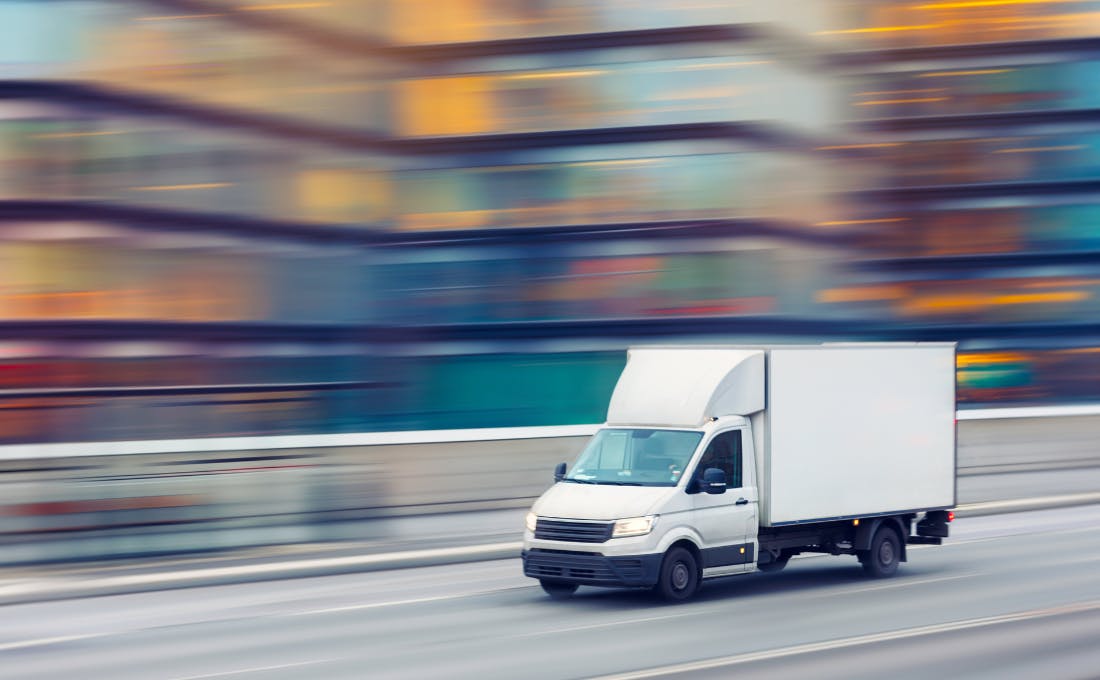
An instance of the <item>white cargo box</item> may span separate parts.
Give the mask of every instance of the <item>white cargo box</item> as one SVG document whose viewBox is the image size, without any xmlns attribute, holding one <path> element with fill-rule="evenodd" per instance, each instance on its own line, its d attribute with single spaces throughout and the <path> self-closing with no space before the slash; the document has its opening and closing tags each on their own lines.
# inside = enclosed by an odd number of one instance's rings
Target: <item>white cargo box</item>
<svg viewBox="0 0 1100 680">
<path fill-rule="evenodd" d="M 732 415 L 750 416 L 754 433 L 761 527 L 955 507 L 955 346 L 947 342 L 755 347 L 659 347 L 634 349 L 612 397 L 608 415 L 608 424 L 700 428 L 711 418 Z"/>
<path fill-rule="evenodd" d="M 955 350 L 953 344 L 918 344 L 910 345 L 847 345 L 771 349 L 767 358 L 767 409 L 753 418 L 759 452 L 758 462 L 762 526 L 895 513 L 899 511 L 954 507 L 956 462 L 955 425 Z"/>
</svg>

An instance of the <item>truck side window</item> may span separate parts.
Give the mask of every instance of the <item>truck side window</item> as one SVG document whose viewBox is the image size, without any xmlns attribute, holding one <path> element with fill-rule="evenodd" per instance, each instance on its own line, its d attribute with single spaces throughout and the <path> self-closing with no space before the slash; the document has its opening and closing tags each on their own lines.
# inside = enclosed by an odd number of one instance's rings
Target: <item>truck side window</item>
<svg viewBox="0 0 1100 680">
<path fill-rule="evenodd" d="M 696 469 L 696 477 L 700 479 L 707 468 L 719 468 L 725 472 L 728 488 L 733 489 L 742 487 L 742 461 L 741 430 L 735 430 L 717 435 L 709 444 Z"/>
</svg>

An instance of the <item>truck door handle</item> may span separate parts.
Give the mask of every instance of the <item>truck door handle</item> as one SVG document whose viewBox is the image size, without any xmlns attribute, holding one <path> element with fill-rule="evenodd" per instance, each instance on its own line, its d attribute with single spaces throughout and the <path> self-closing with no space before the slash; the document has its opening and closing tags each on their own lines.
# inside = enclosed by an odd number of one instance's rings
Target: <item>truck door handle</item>
<svg viewBox="0 0 1100 680">
<path fill-rule="evenodd" d="M 748 504 L 749 501 L 745 498 L 739 498 L 735 503 L 735 505 L 744 505 Z"/>
</svg>

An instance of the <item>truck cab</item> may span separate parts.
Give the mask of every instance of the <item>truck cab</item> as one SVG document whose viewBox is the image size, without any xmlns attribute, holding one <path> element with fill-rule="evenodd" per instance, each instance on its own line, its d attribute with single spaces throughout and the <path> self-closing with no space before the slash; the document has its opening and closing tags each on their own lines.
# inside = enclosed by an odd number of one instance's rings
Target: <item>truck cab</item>
<svg viewBox="0 0 1100 680">
<path fill-rule="evenodd" d="M 698 430 L 644 427 L 607 427 L 598 431 L 568 474 L 559 474 L 558 483 L 538 500 L 529 515 L 524 555 L 526 574 L 539 578 L 552 595 L 568 589 L 559 579 L 567 574 L 574 584 L 651 587 L 658 583 L 664 555 L 679 544 L 686 553 L 667 585 L 670 596 L 691 596 L 700 578 L 741 573 L 753 569 L 757 531 L 757 495 L 750 423 L 746 418 L 735 416 L 713 420 Z"/>
</svg>

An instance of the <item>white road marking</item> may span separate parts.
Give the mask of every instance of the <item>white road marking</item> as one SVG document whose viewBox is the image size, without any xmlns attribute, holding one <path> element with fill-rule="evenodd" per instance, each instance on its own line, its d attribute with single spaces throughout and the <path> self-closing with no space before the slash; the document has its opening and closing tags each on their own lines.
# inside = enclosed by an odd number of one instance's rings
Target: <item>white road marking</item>
<svg viewBox="0 0 1100 680">
<path fill-rule="evenodd" d="M 289 572 L 344 568 L 401 566 L 404 561 L 446 559 L 459 556 L 467 560 L 488 559 L 511 553 L 518 555 L 522 547 L 521 541 L 471 546 L 421 549 L 390 553 L 313 558 L 224 567 L 183 569 L 171 572 L 99 577 L 92 572 L 85 578 L 71 575 L 0 581 L 0 598 L 45 595 L 78 596 L 89 591 L 109 594 L 112 589 L 126 591 L 130 589 L 164 585 L 201 585 L 204 580 L 226 578 L 246 578 L 273 575 L 275 579 Z M 972 543 L 1000 540 L 1007 537 L 1031 534 L 1057 534 L 1090 533 L 1096 531 L 1094 527 L 1048 530 L 1039 527 L 1032 527 L 1018 533 L 1006 533 L 976 538 L 950 538 L 941 546 L 911 545 L 907 549 L 916 550 L 932 547 L 941 549 Z M 960 506 L 960 509 L 981 507 L 985 508 L 1017 506 L 1022 504 L 1038 506 L 1048 502 L 1080 501 L 1086 499 L 1100 500 L 1100 493 L 1057 496 Z M 816 554 L 802 554 L 795 559 L 806 559 L 825 556 Z"/>
<path fill-rule="evenodd" d="M 507 590 L 528 589 L 533 588 L 529 584 L 524 586 L 508 587 L 433 596 L 390 601 L 341 606 L 286 613 L 285 616 L 298 616 L 335 613 L 423 603 L 458 599 L 502 592 Z"/>
<path fill-rule="evenodd" d="M 826 597 L 840 595 L 846 595 L 864 592 L 874 591 L 946 581 L 955 580 L 983 575 L 979 573 L 968 573 L 964 574 L 916 580 L 900 580 L 889 583 L 858 587 L 819 593 L 807 593 L 802 597 Z"/>
<path fill-rule="evenodd" d="M 7 586 L 13 593 L 28 592 L 54 592 L 70 590 L 79 591 L 86 587 L 94 587 L 98 590 L 157 584 L 200 582 L 207 579 L 244 577 L 301 570 L 365 567 L 412 560 L 424 560 L 443 559 L 458 556 L 466 557 L 491 556 L 501 553 L 514 551 L 517 557 L 521 548 L 521 542 L 507 542 L 474 546 L 422 549 L 387 553 L 284 561 L 228 567 L 218 567 L 184 570 L 166 573 L 154 573 L 98 578 L 85 581 L 74 580 L 44 588 L 40 586 Z"/>
<path fill-rule="evenodd" d="M 275 670 L 319 664 L 338 660 L 338 658 L 329 658 L 282 664 L 248 668 L 205 674 L 175 677 L 170 680 L 200 680 L 210 678 L 222 677 Z"/>
<path fill-rule="evenodd" d="M 90 634 L 59 636 L 6 643 L 0 644 L 0 651 L 6 651 L 57 644 L 74 641 L 101 637 L 105 634 L 95 633 L 97 634 Z"/>
<path fill-rule="evenodd" d="M 1060 529 L 1047 529 L 1041 526 L 1025 528 L 1017 532 L 997 534 L 972 538 L 949 538 L 941 545 L 930 545 L 916 544 L 907 546 L 908 550 L 934 549 L 939 550 L 958 546 L 1017 538 L 1023 536 L 1036 535 L 1049 536 L 1068 535 L 1084 533 L 1091 534 L 1100 533 L 1100 528 L 1093 526 L 1088 526 Z"/>
<path fill-rule="evenodd" d="M 878 643 L 1022 621 L 1092 611 L 1100 609 L 1100 600 L 1083 603 L 1024 611 L 1010 614 L 979 618 L 864 635 L 735 655 L 700 661 L 675 664 L 619 674 L 600 676 L 594 680 L 636 680 L 713 669 L 759 661 L 764 661 L 786 657 Z"/>
<path fill-rule="evenodd" d="M 712 611 L 716 612 L 728 610 L 728 606 L 724 604 L 716 607 L 695 608 L 690 611 L 683 611 L 675 613 L 650 617 L 620 620 L 601 623 L 538 631 L 507 636 L 505 638 L 521 638 L 534 637 L 616 626 L 628 625 L 638 623 L 700 616 Z M 972 577 L 982 575 L 977 573 L 966 574 L 915 580 L 900 581 L 891 583 L 818 593 L 800 593 L 799 598 L 816 597 L 827 597 L 844 596 L 860 592 L 903 587 Z"/>
</svg>

